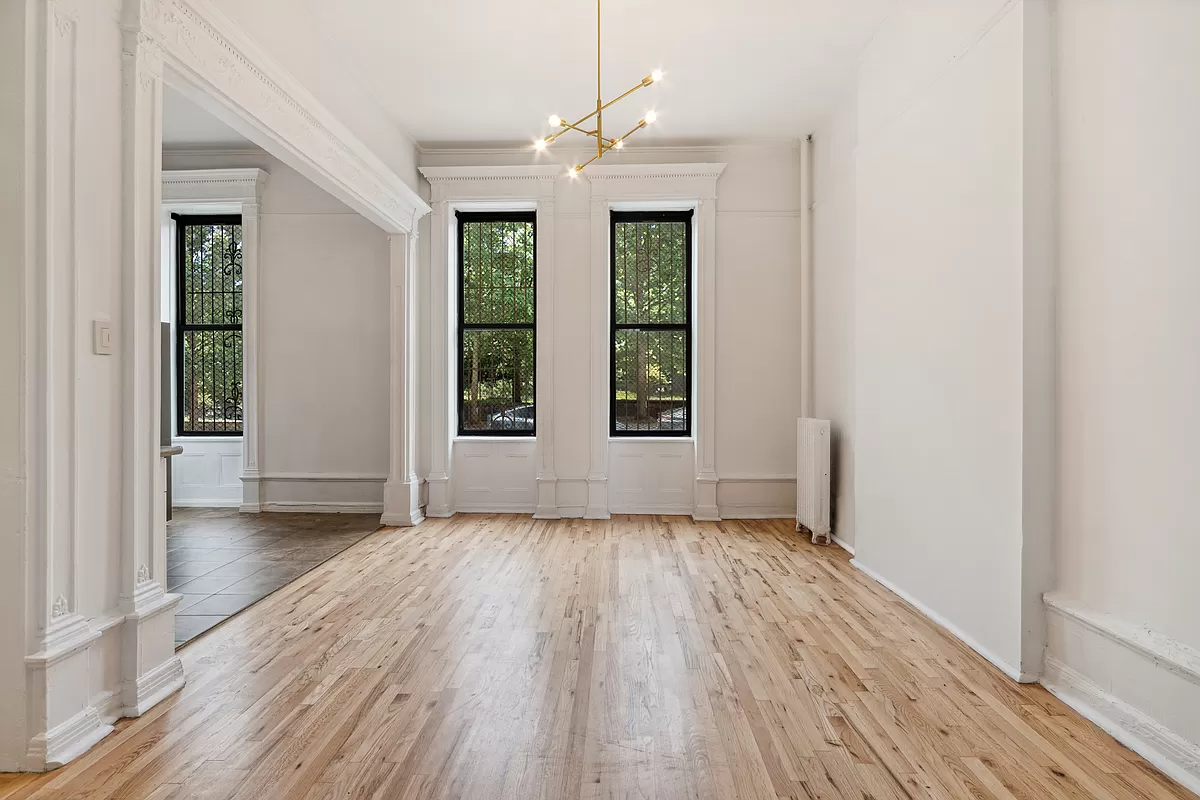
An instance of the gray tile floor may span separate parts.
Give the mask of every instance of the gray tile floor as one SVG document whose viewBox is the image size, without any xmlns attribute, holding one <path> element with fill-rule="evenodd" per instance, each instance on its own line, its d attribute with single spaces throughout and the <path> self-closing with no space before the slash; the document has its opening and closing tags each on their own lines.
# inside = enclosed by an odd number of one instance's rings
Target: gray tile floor
<svg viewBox="0 0 1200 800">
<path fill-rule="evenodd" d="M 182 595 L 176 618 L 175 638 L 177 648 L 332 557 L 379 528 L 379 515 L 317 514 L 242 514 L 232 509 L 175 509 L 167 527 L 168 591 Z"/>
</svg>

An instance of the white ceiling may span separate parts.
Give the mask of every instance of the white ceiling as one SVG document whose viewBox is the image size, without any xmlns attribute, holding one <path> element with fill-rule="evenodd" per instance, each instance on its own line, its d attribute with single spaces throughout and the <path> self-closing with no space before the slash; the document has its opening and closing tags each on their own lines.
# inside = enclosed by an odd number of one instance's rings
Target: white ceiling
<svg viewBox="0 0 1200 800">
<path fill-rule="evenodd" d="M 659 113 L 659 124 L 637 137 L 691 140 L 798 137 L 811 131 L 853 74 L 859 54 L 892 7 L 894 0 L 603 0 L 604 97 L 610 100 L 658 67 L 665 71 L 664 83 L 641 90 L 606 114 L 606 131 L 625 132 L 652 106 Z M 327 37 L 350 68 L 396 120 L 421 143 L 529 141 L 547 131 L 546 119 L 552 112 L 573 119 L 586 115 L 595 102 L 595 0 L 380 0 L 305 0 Z"/>
<path fill-rule="evenodd" d="M 163 108 L 163 146 L 169 148 L 195 147 L 200 148 L 228 148 L 253 146 L 249 140 L 171 87 L 164 85 Z"/>
</svg>

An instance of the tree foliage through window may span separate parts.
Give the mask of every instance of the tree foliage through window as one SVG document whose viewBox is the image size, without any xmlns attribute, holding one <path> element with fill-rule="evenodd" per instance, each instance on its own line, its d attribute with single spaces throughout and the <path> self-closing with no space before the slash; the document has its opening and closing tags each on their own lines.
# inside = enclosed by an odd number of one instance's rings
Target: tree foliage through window
<svg viewBox="0 0 1200 800">
<path fill-rule="evenodd" d="M 687 212 L 613 212 L 611 236 L 613 292 L 612 301 L 612 434 L 617 435 L 688 435 L 690 431 L 690 387 L 691 313 L 690 285 L 691 211 Z"/>
<path fill-rule="evenodd" d="M 459 213 L 460 294 L 459 299 L 459 343 L 460 381 L 459 434 L 501 434 L 532 435 L 535 430 L 535 360 L 536 276 L 535 215 L 531 213 Z"/>
<path fill-rule="evenodd" d="M 180 435 L 239 435 L 242 431 L 243 408 L 242 285 L 243 268 L 241 215 L 176 216 L 177 295 L 176 358 L 177 384 L 177 430 Z"/>
</svg>

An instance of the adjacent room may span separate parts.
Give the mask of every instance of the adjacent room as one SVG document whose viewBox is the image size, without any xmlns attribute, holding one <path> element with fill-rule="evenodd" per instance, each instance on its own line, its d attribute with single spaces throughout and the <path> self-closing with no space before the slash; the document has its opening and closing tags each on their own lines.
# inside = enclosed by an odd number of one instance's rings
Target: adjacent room
<svg viewBox="0 0 1200 800">
<path fill-rule="evenodd" d="M 286 0 L 0 0 L 0 310 L 0 800 L 71 798 L 547 798 L 995 798 L 1195 798 L 1200 796 L 1200 551 L 1189 500 L 1199 484 L 1200 327 L 1192 299 L 1200 295 L 1200 4 L 1191 0 L 777 0 L 746 4 L 621 0 L 405 2 Z"/>
</svg>

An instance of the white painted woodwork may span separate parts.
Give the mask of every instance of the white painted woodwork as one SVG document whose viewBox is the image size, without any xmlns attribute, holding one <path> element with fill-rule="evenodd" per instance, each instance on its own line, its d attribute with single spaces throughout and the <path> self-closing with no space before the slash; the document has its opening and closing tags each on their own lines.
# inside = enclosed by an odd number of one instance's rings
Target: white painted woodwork
<svg viewBox="0 0 1200 800">
<path fill-rule="evenodd" d="M 270 173 L 257 168 L 162 171 L 162 222 L 175 236 L 170 214 L 236 213 L 242 216 L 242 248 L 243 434 L 236 437 L 180 437 L 176 431 L 172 443 L 185 446 L 184 454 L 175 458 L 172 469 L 172 500 L 178 506 L 240 507 L 249 513 L 261 510 L 260 476 L 262 455 L 259 334 L 261 313 L 260 282 L 262 251 L 260 215 L 262 196 Z M 177 335 L 173 298 L 177 296 L 175 247 L 163 247 L 162 280 L 168 285 L 173 336 Z M 172 356 L 173 370 L 179 368 Z"/>
<path fill-rule="evenodd" d="M 671 509 L 672 513 L 696 514 L 697 498 L 708 494 L 705 513 L 710 516 L 793 517 L 795 509 L 795 419 L 800 411 L 797 241 L 800 226 L 798 145 L 787 145 L 659 150 L 630 147 L 572 181 L 557 167 L 533 164 L 553 187 L 552 193 L 497 188 L 513 170 L 528 170 L 529 154 L 513 150 L 429 150 L 425 155 L 435 210 L 429 236 L 421 240 L 429 253 L 420 338 L 429 342 L 421 373 L 426 399 L 418 404 L 425 432 L 417 462 L 429 476 L 430 515 L 453 513 L 461 459 L 451 453 L 456 409 L 440 376 L 454 377 L 453 319 L 435 316 L 456 293 L 456 277 L 435 265 L 457 266 L 450 249 L 454 234 L 451 202 L 438 218 L 439 186 L 477 183 L 485 198 L 504 192 L 504 201 L 539 208 L 538 334 L 538 436 L 540 467 L 535 516 L 605 516 L 613 509 Z M 698 272 L 695 281 L 695 437 L 687 446 L 709 455 L 709 470 L 694 453 L 685 459 L 690 476 L 685 509 L 675 491 L 678 460 L 648 459 L 672 466 L 661 476 L 664 493 L 643 493 L 644 505 L 631 504 L 633 494 L 611 502 L 607 383 L 609 351 L 608 207 L 625 203 L 697 209 L 694 240 L 700 254 L 693 268 L 706 271 L 705 252 L 713 253 L 711 271 Z M 623 452 L 678 452 L 681 443 L 626 444 Z M 714 171 L 713 163 L 729 163 L 720 176 L 721 198 L 704 200 L 718 179 L 689 173 Z M 721 270 L 722 257 L 736 263 L 736 269 Z M 717 411 L 717 402 L 730 409 L 726 416 Z M 762 293 L 763 285 L 775 285 L 778 291 Z M 786 369 L 766 368 L 770 364 L 788 364 Z"/>
</svg>

